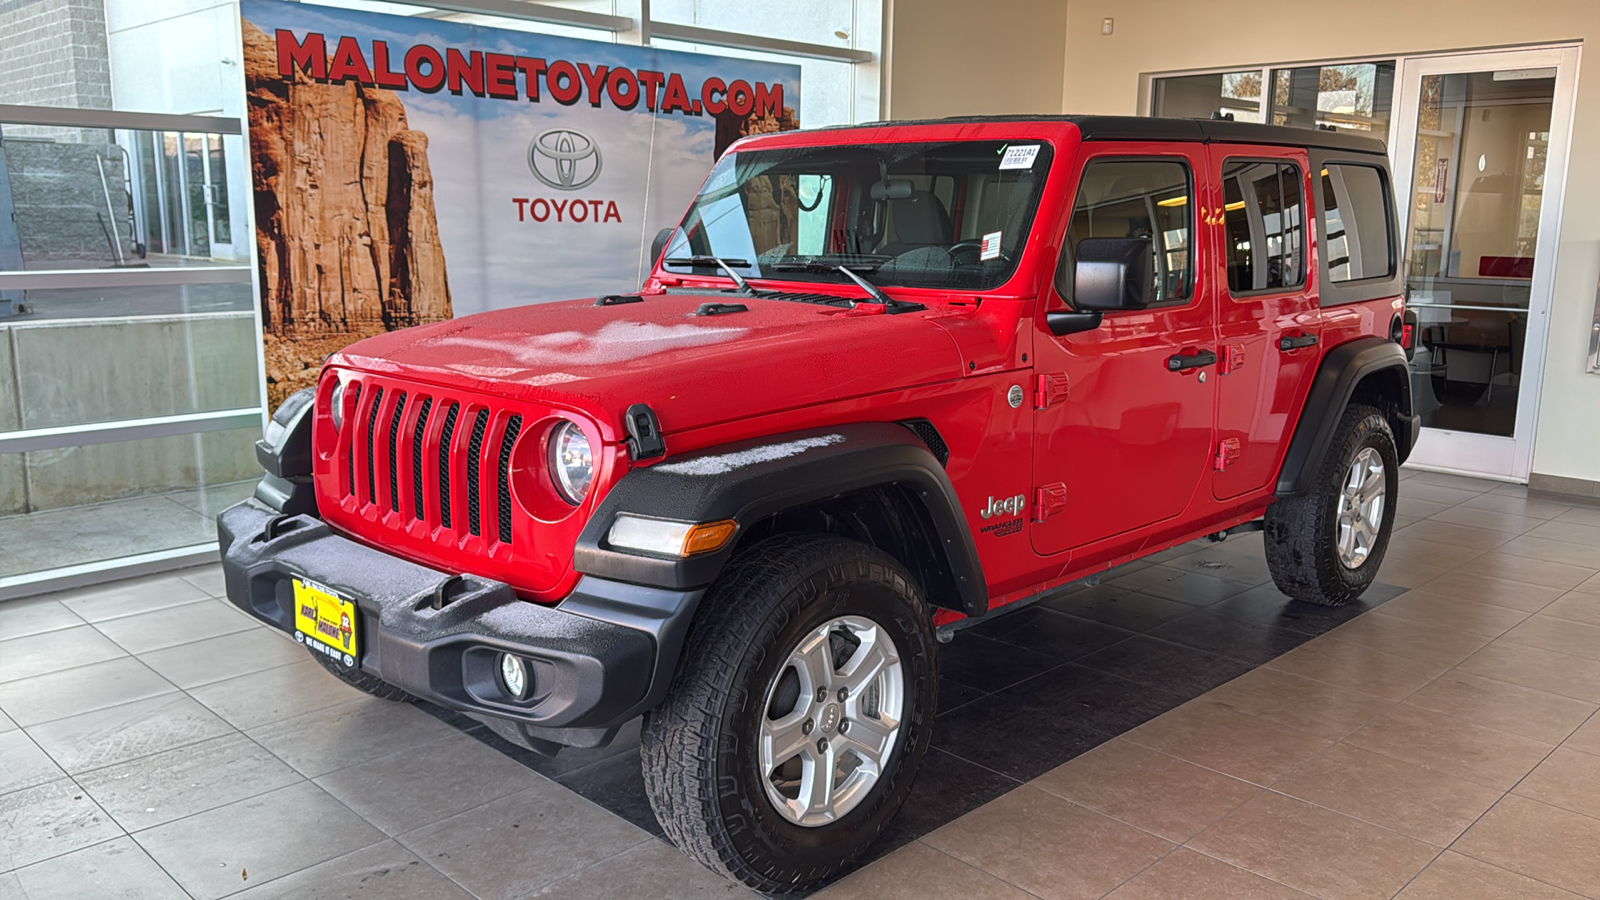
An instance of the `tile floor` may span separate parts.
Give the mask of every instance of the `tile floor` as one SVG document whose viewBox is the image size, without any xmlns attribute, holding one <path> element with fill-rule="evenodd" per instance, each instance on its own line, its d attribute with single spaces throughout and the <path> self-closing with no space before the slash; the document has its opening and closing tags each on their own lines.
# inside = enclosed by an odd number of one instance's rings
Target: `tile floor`
<svg viewBox="0 0 1600 900">
<path fill-rule="evenodd" d="M 1407 471 L 1396 534 L 1378 586 L 1348 611 L 1297 607 L 1270 588 L 1256 536 L 1177 548 L 972 630 L 945 647 L 935 744 L 904 815 L 865 865 L 815 897 L 1180 898 L 1600 898 L 1600 506 L 1530 495 L 1521 487 Z M 215 566 L 0 605 L 0 899 L 64 897 L 683 897 L 748 895 L 683 858 L 662 841 L 643 801 L 634 729 L 606 750 L 542 759 L 496 741 L 479 726 L 438 709 L 373 701 L 334 681 L 296 645 L 226 605 Z"/>
</svg>

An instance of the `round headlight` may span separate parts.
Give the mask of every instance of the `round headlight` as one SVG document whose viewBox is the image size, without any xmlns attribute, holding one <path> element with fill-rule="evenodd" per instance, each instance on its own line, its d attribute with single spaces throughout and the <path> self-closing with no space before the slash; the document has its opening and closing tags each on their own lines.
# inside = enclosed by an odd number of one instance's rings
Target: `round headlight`
<svg viewBox="0 0 1600 900">
<path fill-rule="evenodd" d="M 554 482 L 564 499 L 575 506 L 581 503 L 586 495 L 592 479 L 593 465 L 591 449 L 588 440 L 579 426 L 571 421 L 567 421 L 555 427 L 549 442 L 549 464 Z"/>
<path fill-rule="evenodd" d="M 342 428 L 343 413 L 342 404 L 344 389 L 343 381 L 338 381 L 332 391 L 329 398 L 331 420 L 335 428 Z"/>
</svg>

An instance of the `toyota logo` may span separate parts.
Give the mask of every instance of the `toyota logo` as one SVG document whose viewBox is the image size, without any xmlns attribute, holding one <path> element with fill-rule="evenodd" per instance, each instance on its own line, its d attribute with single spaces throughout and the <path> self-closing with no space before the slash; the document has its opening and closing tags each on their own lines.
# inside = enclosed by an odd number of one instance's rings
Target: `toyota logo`
<svg viewBox="0 0 1600 900">
<path fill-rule="evenodd" d="M 577 190 L 592 184 L 600 174 L 602 166 L 601 152 L 595 140 L 582 132 L 564 128 L 556 128 L 541 133 L 529 144 L 528 161 L 531 172 L 544 184 L 559 190 Z"/>
</svg>

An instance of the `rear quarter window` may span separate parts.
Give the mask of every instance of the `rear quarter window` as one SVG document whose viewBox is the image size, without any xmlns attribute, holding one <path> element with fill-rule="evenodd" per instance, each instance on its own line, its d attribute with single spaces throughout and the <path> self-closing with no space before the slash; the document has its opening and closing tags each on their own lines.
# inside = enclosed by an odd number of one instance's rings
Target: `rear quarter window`
<svg viewBox="0 0 1600 900">
<path fill-rule="evenodd" d="M 1393 211 L 1385 171 L 1373 166 L 1329 163 L 1321 169 L 1322 212 L 1325 238 L 1323 248 L 1329 280 L 1338 283 L 1390 277 L 1395 274 L 1395 250 L 1393 238 Z"/>
</svg>

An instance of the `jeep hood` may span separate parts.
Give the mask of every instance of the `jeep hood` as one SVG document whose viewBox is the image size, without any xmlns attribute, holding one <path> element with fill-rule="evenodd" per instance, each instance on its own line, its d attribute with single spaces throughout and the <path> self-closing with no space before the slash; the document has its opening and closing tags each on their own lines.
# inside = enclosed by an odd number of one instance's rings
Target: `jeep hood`
<svg viewBox="0 0 1600 900">
<path fill-rule="evenodd" d="M 610 440 L 617 440 L 623 410 L 633 403 L 648 403 L 655 411 L 666 434 L 783 410 L 961 377 L 963 360 L 951 335 L 934 320 L 939 313 L 866 314 L 808 303 L 719 294 L 707 295 L 651 295 L 636 303 L 600 306 L 589 300 L 543 304 L 489 312 L 379 335 L 353 344 L 331 358 L 330 364 L 423 381 L 448 388 L 565 406 L 594 416 Z M 744 303 L 749 311 L 696 316 L 696 308 L 711 303 Z"/>
</svg>

